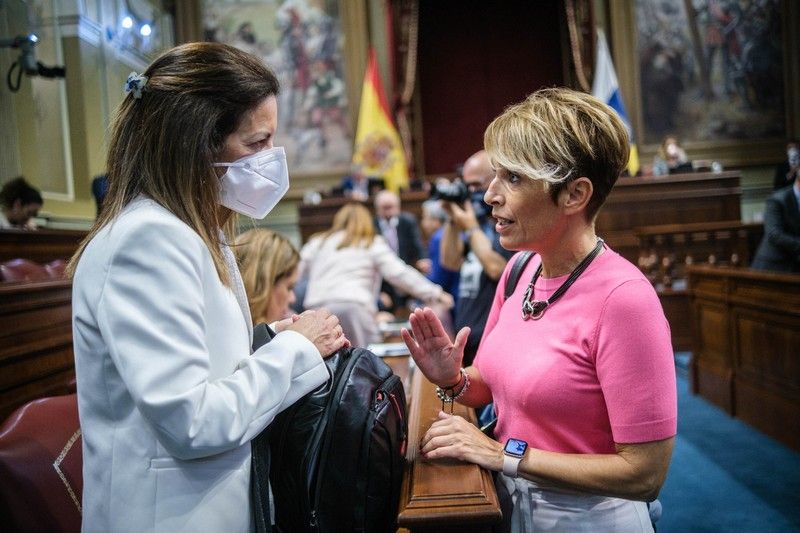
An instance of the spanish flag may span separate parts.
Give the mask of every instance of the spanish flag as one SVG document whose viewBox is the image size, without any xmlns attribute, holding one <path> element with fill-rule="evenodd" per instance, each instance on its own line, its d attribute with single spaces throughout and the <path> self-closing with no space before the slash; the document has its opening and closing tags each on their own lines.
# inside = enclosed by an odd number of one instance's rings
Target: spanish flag
<svg viewBox="0 0 800 533">
<path fill-rule="evenodd" d="M 622 120 L 628 132 L 630 147 L 630 152 L 628 166 L 628 171 L 631 176 L 636 176 L 640 166 L 637 147 L 632 127 L 625 111 L 614 66 L 603 30 L 597 29 L 597 50 L 592 95 L 613 108 Z"/>
<path fill-rule="evenodd" d="M 386 98 L 379 75 L 375 52 L 370 48 L 368 63 L 363 84 L 353 158 L 353 163 L 360 165 L 366 175 L 383 178 L 386 188 L 399 193 L 399 189 L 408 186 L 408 169 L 401 140 L 391 118 Z"/>
</svg>

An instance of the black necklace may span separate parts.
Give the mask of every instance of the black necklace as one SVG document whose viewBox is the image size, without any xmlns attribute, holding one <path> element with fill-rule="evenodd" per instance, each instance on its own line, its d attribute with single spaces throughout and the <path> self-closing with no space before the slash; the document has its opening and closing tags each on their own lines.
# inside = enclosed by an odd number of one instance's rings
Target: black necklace
<svg viewBox="0 0 800 533">
<path fill-rule="evenodd" d="M 594 248 L 578 265 L 572 272 L 568 278 L 553 294 L 549 299 L 543 301 L 537 300 L 530 301 L 533 295 L 534 286 L 542 271 L 543 265 L 540 263 L 529 284 L 524 295 L 522 303 L 522 316 L 523 320 L 533 319 L 537 320 L 542 317 L 546 309 L 562 296 L 567 290 L 585 270 L 602 249 L 604 241 L 599 237 L 597 243 Z"/>
</svg>

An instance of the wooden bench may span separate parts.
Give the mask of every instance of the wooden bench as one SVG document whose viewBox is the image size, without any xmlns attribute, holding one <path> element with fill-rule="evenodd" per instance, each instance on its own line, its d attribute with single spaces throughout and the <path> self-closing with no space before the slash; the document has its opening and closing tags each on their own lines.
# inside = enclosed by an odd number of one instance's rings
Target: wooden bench
<svg viewBox="0 0 800 533">
<path fill-rule="evenodd" d="M 4 419 L 17 407 L 33 399 L 74 392 L 74 358 L 72 344 L 71 313 L 71 280 L 59 280 L 21 283 L 0 283 L 0 322 L 3 326 L 0 336 L 0 420 Z"/>
<path fill-rule="evenodd" d="M 728 412 L 796 450 L 800 450 L 800 274 L 775 273 L 728 267 L 692 265 L 687 268 L 693 315 L 694 352 L 690 370 L 692 390 Z"/>
<path fill-rule="evenodd" d="M 673 346 L 676 351 L 692 350 L 692 339 L 689 296 L 686 287 L 686 266 L 693 264 L 709 264 L 737 266 L 748 266 L 763 235 L 763 225 L 759 223 L 749 223 L 733 220 L 679 224 L 657 225 L 635 228 L 634 232 L 638 239 L 639 253 L 637 264 L 654 285 L 671 326 Z"/>
<path fill-rule="evenodd" d="M 45 264 L 58 259 L 69 260 L 76 251 L 79 244 L 88 233 L 84 231 L 60 230 L 50 230 L 44 229 L 32 231 L 9 229 L 0 230 L 0 262 L 18 258 L 24 258 L 38 263 Z"/>
</svg>

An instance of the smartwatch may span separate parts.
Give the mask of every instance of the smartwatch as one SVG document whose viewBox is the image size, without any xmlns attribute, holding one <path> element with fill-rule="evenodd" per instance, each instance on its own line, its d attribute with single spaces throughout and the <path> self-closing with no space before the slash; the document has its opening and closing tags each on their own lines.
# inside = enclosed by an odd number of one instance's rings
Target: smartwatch
<svg viewBox="0 0 800 533">
<path fill-rule="evenodd" d="M 518 476 L 518 467 L 528 447 L 527 442 L 519 439 L 509 438 L 506 443 L 503 452 L 504 452 L 503 463 L 503 473 L 508 476 L 515 478 Z"/>
</svg>

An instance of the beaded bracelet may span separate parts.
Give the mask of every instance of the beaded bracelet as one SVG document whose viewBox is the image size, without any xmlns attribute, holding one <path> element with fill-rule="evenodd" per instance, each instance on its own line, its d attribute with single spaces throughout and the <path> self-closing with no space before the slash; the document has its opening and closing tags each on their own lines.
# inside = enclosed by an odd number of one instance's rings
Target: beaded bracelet
<svg viewBox="0 0 800 533">
<path fill-rule="evenodd" d="M 453 406 L 454 402 L 463 396 L 469 387 L 470 383 L 469 375 L 463 367 L 460 370 L 461 378 L 457 384 L 451 387 L 442 388 L 438 386 L 436 388 L 437 397 L 442 401 L 442 410 L 443 412 L 446 404 L 450 404 L 450 414 L 453 414 Z M 463 385 L 457 394 L 454 394 L 456 388 L 463 380 Z"/>
</svg>

